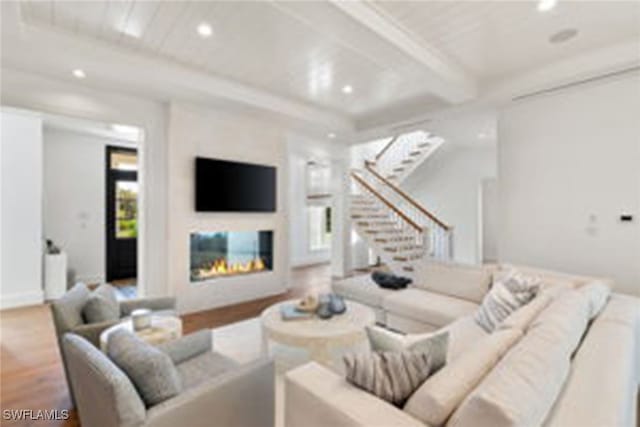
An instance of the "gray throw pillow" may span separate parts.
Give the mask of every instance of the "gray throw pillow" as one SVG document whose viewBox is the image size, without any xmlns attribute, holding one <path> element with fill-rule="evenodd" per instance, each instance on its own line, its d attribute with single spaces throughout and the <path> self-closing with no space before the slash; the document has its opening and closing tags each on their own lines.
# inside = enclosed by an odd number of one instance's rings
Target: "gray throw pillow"
<svg viewBox="0 0 640 427">
<path fill-rule="evenodd" d="M 431 355 L 423 351 L 416 351 L 407 350 L 399 352 L 377 352 L 348 354 L 343 357 L 346 369 L 346 377 L 347 381 L 360 388 L 373 394 L 378 397 L 395 405 L 401 407 L 405 402 L 433 372 L 431 368 Z"/>
<path fill-rule="evenodd" d="M 120 317 L 120 309 L 115 290 L 110 284 L 102 284 L 90 294 L 82 312 L 86 322 L 89 323 L 94 323 L 118 320 Z"/>
<path fill-rule="evenodd" d="M 169 356 L 160 350 L 146 343 L 129 331 L 122 329 L 110 333 L 107 345 L 107 354 L 116 365 L 125 372 L 135 386 L 142 399 L 148 407 L 153 406 L 177 395 L 183 390 L 179 374 L 174 364 Z"/>
<path fill-rule="evenodd" d="M 83 317 L 83 309 L 91 293 L 87 286 L 83 283 L 79 282 L 72 287 L 72 289 L 67 292 L 60 298 L 52 302 L 54 317 L 57 329 L 63 333 L 71 330 L 84 322 Z"/>
</svg>

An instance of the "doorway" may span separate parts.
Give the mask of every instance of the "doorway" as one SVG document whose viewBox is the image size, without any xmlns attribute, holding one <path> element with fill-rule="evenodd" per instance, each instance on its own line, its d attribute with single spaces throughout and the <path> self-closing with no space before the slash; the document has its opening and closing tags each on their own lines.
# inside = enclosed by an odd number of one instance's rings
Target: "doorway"
<svg viewBox="0 0 640 427">
<path fill-rule="evenodd" d="M 137 247 L 138 225 L 138 195 L 139 191 L 137 178 L 138 164 L 137 149 L 114 146 L 106 146 L 106 172 L 105 176 L 106 188 L 106 278 L 108 282 L 117 282 L 135 285 L 137 274 Z"/>
</svg>

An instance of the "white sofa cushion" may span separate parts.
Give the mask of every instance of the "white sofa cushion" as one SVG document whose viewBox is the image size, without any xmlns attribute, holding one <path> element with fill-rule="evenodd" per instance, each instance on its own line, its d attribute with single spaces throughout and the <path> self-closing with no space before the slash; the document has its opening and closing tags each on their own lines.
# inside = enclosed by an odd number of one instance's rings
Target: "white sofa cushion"
<svg viewBox="0 0 640 427">
<path fill-rule="evenodd" d="M 588 323 L 590 308 L 588 299 L 574 290 L 567 290 L 558 296 L 531 324 L 527 333 L 504 357 L 473 392 L 469 395 L 452 416 L 449 425 L 454 426 L 533 426 L 541 425 L 551 409 L 564 384 L 569 373 L 571 356 L 578 345 Z"/>
<path fill-rule="evenodd" d="M 624 324 L 595 320 L 574 358 L 571 365 L 571 372 L 563 389 L 545 423 L 549 427 L 579 426 L 584 427 L 619 426 L 636 426 L 635 422 L 637 382 L 634 373 L 640 360 L 632 328 Z"/>
<path fill-rule="evenodd" d="M 441 294 L 464 299 L 476 303 L 480 303 L 490 287 L 494 268 L 486 266 L 477 266 L 452 263 L 437 262 L 429 260 L 414 265 L 414 287 Z"/>
<path fill-rule="evenodd" d="M 388 312 L 411 318 L 438 327 L 444 326 L 463 316 L 473 313 L 477 309 L 478 305 L 469 301 L 449 296 L 418 289 L 409 288 L 401 291 L 397 291 L 386 297 L 383 302 L 383 306 Z"/>
<path fill-rule="evenodd" d="M 441 331 L 449 331 L 449 346 L 447 354 L 447 362 L 449 363 L 462 355 L 479 341 L 489 335 L 489 334 L 480 327 L 474 320 L 472 315 L 467 315 L 456 320 L 440 330 Z"/>
<path fill-rule="evenodd" d="M 611 286 L 610 280 L 566 273 L 539 268 L 512 264 L 501 264 L 499 267 L 499 271 L 517 270 L 523 274 L 528 276 L 532 276 L 540 278 L 544 286 L 557 286 L 575 288 L 584 285 L 593 281 L 599 281 Z"/>
<path fill-rule="evenodd" d="M 400 409 L 350 384 L 341 376 L 316 363 L 311 362 L 288 372 L 285 376 L 285 426 L 290 427 L 360 427 L 364 426 L 373 427 L 426 427 L 422 423 Z"/>
<path fill-rule="evenodd" d="M 524 332 L 535 318 L 548 306 L 553 299 L 555 292 L 550 290 L 546 290 L 539 293 L 534 299 L 511 314 L 500 323 L 497 328 L 498 330 L 505 329 L 516 328 Z"/>
<path fill-rule="evenodd" d="M 405 405 L 404 410 L 417 418 L 430 425 L 437 426 L 443 425 L 455 409 L 517 340 L 523 335 L 519 329 L 510 329 L 495 332 L 486 336 L 449 364 L 425 381 L 409 399 Z"/>
<path fill-rule="evenodd" d="M 380 288 L 371 278 L 369 274 L 355 276 L 343 280 L 335 281 L 332 285 L 333 291 L 346 298 L 374 307 L 382 307 L 382 303 L 385 297 L 399 291 Z"/>
<path fill-rule="evenodd" d="M 590 317 L 591 319 L 598 315 L 602 310 L 607 302 L 611 293 L 610 287 L 604 283 L 595 281 L 578 288 L 578 291 L 587 297 L 590 303 Z"/>
</svg>

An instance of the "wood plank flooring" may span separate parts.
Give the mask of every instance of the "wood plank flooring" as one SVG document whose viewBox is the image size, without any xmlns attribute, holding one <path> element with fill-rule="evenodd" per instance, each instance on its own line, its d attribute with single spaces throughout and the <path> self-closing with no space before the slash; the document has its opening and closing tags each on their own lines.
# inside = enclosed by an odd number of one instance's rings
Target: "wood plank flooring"
<svg viewBox="0 0 640 427">
<path fill-rule="evenodd" d="M 30 307 L 0 311 L 0 409 L 60 410 L 70 410 L 70 419 L 62 421 L 7 421 L 0 416 L 0 425 L 10 427 L 53 426 L 76 427 L 80 425 L 75 410 L 71 410 L 71 406 L 49 308 L 46 304 Z M 257 316 L 264 309 L 273 303 L 298 296 L 310 290 L 327 291 L 330 287 L 330 268 L 327 264 L 293 270 L 291 277 L 292 288 L 285 294 L 183 316 L 184 333 L 188 333 L 204 328 L 212 328 Z"/>
</svg>

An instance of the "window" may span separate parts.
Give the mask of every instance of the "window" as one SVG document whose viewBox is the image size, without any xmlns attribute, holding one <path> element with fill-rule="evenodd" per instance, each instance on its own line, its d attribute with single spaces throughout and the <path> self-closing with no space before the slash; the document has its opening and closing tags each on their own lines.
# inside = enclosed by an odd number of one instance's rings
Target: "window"
<svg viewBox="0 0 640 427">
<path fill-rule="evenodd" d="M 115 206 L 116 212 L 115 218 L 116 224 L 115 231 L 117 239 L 133 238 L 137 237 L 137 205 L 138 183 L 134 181 L 116 181 L 116 188 Z"/>
<path fill-rule="evenodd" d="M 137 153 L 134 151 L 119 151 L 115 150 L 110 153 L 110 168 L 114 170 L 129 171 L 137 171 Z"/>
<path fill-rule="evenodd" d="M 331 215 L 331 207 L 327 206 L 310 206 L 308 209 L 309 233 L 309 246 L 312 251 L 329 249 L 331 244 L 331 232 L 332 228 Z"/>
</svg>

